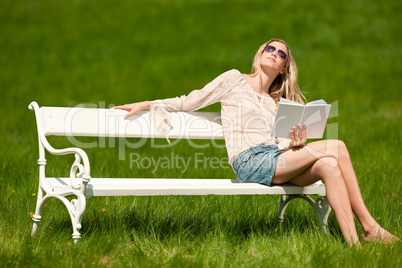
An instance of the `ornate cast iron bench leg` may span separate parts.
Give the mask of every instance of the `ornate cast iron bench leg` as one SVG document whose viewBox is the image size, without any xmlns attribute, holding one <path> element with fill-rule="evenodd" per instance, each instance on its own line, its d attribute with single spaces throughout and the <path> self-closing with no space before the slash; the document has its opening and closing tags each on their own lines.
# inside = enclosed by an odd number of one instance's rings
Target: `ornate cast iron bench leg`
<svg viewBox="0 0 402 268">
<path fill-rule="evenodd" d="M 76 195 L 77 198 L 70 201 L 65 197 L 59 194 L 53 194 L 55 193 L 46 194 L 43 198 L 43 193 L 44 191 L 40 188 L 38 192 L 38 196 L 36 209 L 35 213 L 33 217 L 33 228 L 31 234 L 33 236 L 35 236 L 41 218 L 40 214 L 44 205 L 46 201 L 52 198 L 56 198 L 63 202 L 67 209 L 71 219 L 73 229 L 73 233 L 72 237 L 76 244 L 81 237 L 79 230 L 81 229 L 81 224 L 82 218 L 86 208 L 86 199 L 85 195 L 81 194 Z M 68 195 L 71 196 L 71 194 Z"/>
<path fill-rule="evenodd" d="M 280 200 L 279 208 L 277 218 L 277 219 L 281 224 L 284 220 L 284 213 L 287 207 L 290 202 L 291 201 L 296 198 L 300 198 L 305 200 L 311 204 L 316 214 L 319 221 L 320 225 L 324 232 L 325 230 L 326 232 L 327 221 L 331 208 L 328 202 L 327 197 L 320 197 L 315 201 L 308 195 L 291 195 L 287 196 L 285 195 L 281 195 Z"/>
</svg>

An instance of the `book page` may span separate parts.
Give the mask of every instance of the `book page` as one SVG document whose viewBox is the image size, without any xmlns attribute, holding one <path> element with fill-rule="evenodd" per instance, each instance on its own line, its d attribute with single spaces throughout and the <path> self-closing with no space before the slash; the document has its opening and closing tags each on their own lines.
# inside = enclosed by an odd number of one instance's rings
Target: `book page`
<svg viewBox="0 0 402 268">
<path fill-rule="evenodd" d="M 324 100 L 320 99 L 321 100 L 317 100 L 307 103 L 306 106 L 321 105 L 325 105 L 327 104 Z"/>
<path fill-rule="evenodd" d="M 306 125 L 306 131 L 308 140 L 309 139 L 322 138 L 325 128 L 330 109 L 331 105 L 326 104 L 324 105 L 317 105 L 307 106 L 304 112 L 301 122 L 302 125 Z"/>
<path fill-rule="evenodd" d="M 292 101 L 285 98 L 280 98 L 280 104 L 286 104 L 299 106 L 303 106 L 305 105 Z"/>
<path fill-rule="evenodd" d="M 304 106 L 300 104 L 296 105 L 284 103 L 281 102 L 278 108 L 271 134 L 271 137 L 290 138 L 290 132 L 294 126 L 296 126 L 301 123 L 303 112 L 305 108 Z"/>
</svg>

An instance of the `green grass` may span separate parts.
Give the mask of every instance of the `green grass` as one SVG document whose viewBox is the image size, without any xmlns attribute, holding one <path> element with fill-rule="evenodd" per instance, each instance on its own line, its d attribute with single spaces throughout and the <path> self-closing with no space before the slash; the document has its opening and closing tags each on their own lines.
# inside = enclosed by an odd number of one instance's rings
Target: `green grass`
<svg viewBox="0 0 402 268">
<path fill-rule="evenodd" d="M 32 223 L 29 212 L 34 212 L 38 182 L 36 127 L 33 114 L 26 107 L 33 100 L 45 106 L 74 106 L 84 103 L 106 107 L 116 104 L 178 96 L 201 87 L 224 71 L 235 68 L 246 74 L 250 71 L 252 59 L 259 45 L 273 37 L 287 40 L 298 65 L 300 85 L 309 100 L 322 98 L 338 107 L 330 120 L 332 129 L 326 137 L 343 139 L 348 146 L 366 204 L 373 216 L 387 229 L 401 237 L 401 158 L 402 56 L 402 39 L 400 33 L 401 1 L 345 0 L 323 3 L 315 1 L 220 1 L 214 0 L 110 1 L 17 1 L 5 0 L 0 2 L 0 137 L 0 264 L 7 267 L 46 266 L 88 266 L 241 267 L 286 266 L 309 267 L 333 266 L 346 267 L 402 267 L 400 242 L 390 246 L 363 243 L 363 248 L 359 250 L 349 248 L 345 245 L 333 214 L 329 215 L 329 234 L 321 233 L 311 208 L 300 199 L 289 206 L 284 223 L 280 226 L 275 219 L 278 201 L 275 197 L 247 196 L 94 198 L 87 200 L 87 210 L 83 220 L 82 238 L 77 245 L 72 244 L 70 218 L 60 202 L 56 200 L 47 202 L 36 238 L 29 237 Z M 93 177 L 168 177 L 235 178 L 229 166 L 217 169 L 194 168 L 194 152 L 186 141 L 181 141 L 173 148 L 151 150 L 151 140 L 138 150 L 126 148 L 124 160 L 119 160 L 119 151 L 113 144 L 116 140 L 106 140 L 106 147 L 87 150 L 91 163 Z M 129 153 L 138 153 L 144 157 L 177 155 L 191 160 L 191 168 L 185 171 L 177 167 L 156 170 L 130 168 Z M 73 160 L 72 156 L 54 157 L 48 155 L 47 174 L 67 176 Z M 206 157 L 226 157 L 226 150 L 216 148 L 203 140 L 194 142 L 211 145 L 199 151 Z M 58 149 L 69 145 L 68 140 L 51 136 L 50 141 Z M 203 110 L 218 111 L 220 106 L 216 104 Z M 100 141 L 95 138 L 82 141 Z"/>
</svg>

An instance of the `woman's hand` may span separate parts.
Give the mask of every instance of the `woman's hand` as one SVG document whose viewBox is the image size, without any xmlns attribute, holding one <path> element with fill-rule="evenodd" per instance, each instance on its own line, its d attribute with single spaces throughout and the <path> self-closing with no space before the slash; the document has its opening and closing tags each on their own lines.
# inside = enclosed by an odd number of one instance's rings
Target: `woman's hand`
<svg viewBox="0 0 402 268">
<path fill-rule="evenodd" d="M 293 128 L 290 132 L 291 141 L 289 147 L 290 148 L 302 146 L 306 141 L 306 127 L 304 124 L 303 129 L 301 125 L 298 125 L 298 128 L 294 127 Z"/>
<path fill-rule="evenodd" d="M 111 109 L 119 109 L 128 111 L 128 113 L 123 117 L 126 119 L 131 116 L 143 110 L 149 110 L 150 105 L 148 101 L 143 101 L 145 102 L 141 102 L 129 104 L 124 104 L 126 105 L 112 107 Z"/>
</svg>

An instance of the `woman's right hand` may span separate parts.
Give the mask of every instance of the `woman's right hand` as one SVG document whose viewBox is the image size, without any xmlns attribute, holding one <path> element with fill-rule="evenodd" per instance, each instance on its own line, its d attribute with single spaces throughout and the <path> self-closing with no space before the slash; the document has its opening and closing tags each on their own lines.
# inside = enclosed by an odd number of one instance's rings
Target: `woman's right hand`
<svg viewBox="0 0 402 268">
<path fill-rule="evenodd" d="M 113 107 L 110 109 L 119 109 L 124 110 L 129 112 L 123 117 L 126 119 L 131 116 L 143 110 L 149 110 L 150 105 L 148 101 L 143 101 L 145 102 L 140 102 L 118 106 Z"/>
<path fill-rule="evenodd" d="M 289 147 L 290 148 L 302 146 L 305 142 L 306 144 L 306 127 L 304 124 L 303 128 L 301 125 L 298 125 L 298 130 L 295 126 L 291 132 L 290 130 L 290 134 L 291 140 Z"/>
</svg>

